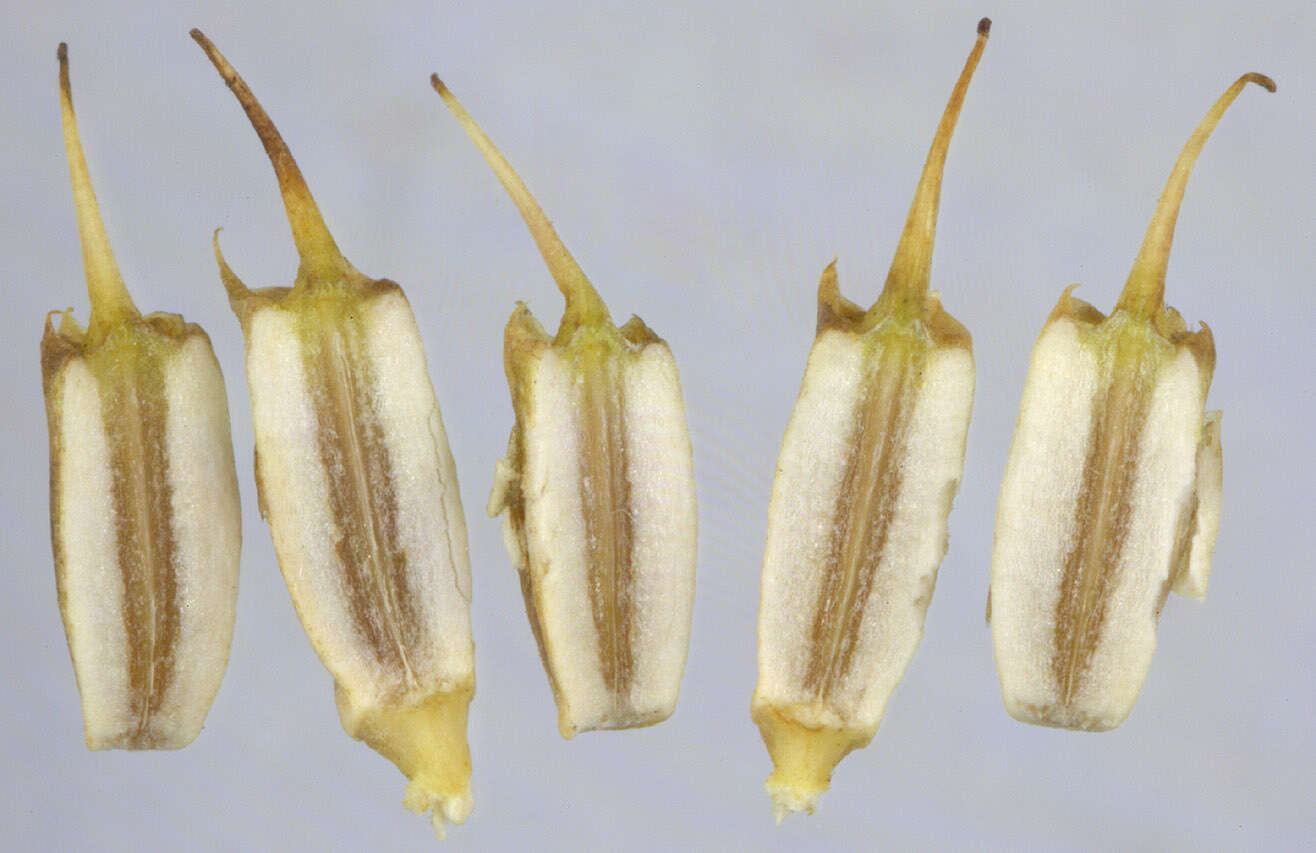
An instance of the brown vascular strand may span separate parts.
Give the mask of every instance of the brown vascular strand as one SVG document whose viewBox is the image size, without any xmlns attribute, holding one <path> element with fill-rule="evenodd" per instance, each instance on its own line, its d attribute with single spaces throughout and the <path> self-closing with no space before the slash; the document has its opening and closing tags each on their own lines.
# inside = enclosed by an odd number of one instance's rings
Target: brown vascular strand
<svg viewBox="0 0 1316 853">
<path fill-rule="evenodd" d="M 602 353 L 587 351 L 583 358 L 583 425 L 581 498 L 587 537 L 588 580 L 593 620 L 599 642 L 599 652 L 604 684 L 613 696 L 620 713 L 633 676 L 632 628 L 633 624 L 632 576 L 633 536 L 623 416 L 614 364 Z"/>
<path fill-rule="evenodd" d="M 378 418 L 368 393 L 374 379 L 364 365 L 360 328 L 352 321 L 338 323 L 316 316 L 313 330 L 306 338 L 308 385 L 314 389 L 321 457 L 329 476 L 328 490 L 332 513 L 340 528 L 337 549 L 355 624 L 384 669 L 404 674 L 400 689 L 407 690 L 417 685 L 405 649 L 415 641 L 416 620 L 408 605 L 407 554 L 396 543 L 396 503 L 390 462 Z"/>
<path fill-rule="evenodd" d="M 1065 559 L 1056 615 L 1052 667 L 1062 706 L 1072 704 L 1082 686 L 1086 671 L 1100 639 L 1107 603 L 1118 582 L 1118 569 L 1131 515 L 1130 497 L 1136 475 L 1136 450 L 1145 421 L 1153 371 L 1138 363 L 1132 370 L 1118 369 L 1104 395 L 1096 401 L 1091 444 L 1084 465 L 1082 488 L 1076 508 L 1074 546 Z M 1112 354 L 1113 360 L 1127 363 L 1117 348 Z"/>
<path fill-rule="evenodd" d="M 160 710 L 174 667 L 174 647 L 179 636 L 175 544 L 172 526 L 172 491 L 168 479 L 169 463 L 165 433 L 167 412 L 162 366 L 157 358 L 135 352 L 127 356 L 110 384 L 114 391 L 102 398 L 102 412 L 112 455 L 114 513 L 118 561 L 124 585 L 123 617 L 127 642 L 130 701 L 138 719 L 136 731 L 127 738 L 132 745 L 147 746 L 151 741 L 151 717 Z"/>
<path fill-rule="evenodd" d="M 811 634 L 811 650 L 803 685 L 821 697 L 827 697 L 849 670 L 860 635 L 865 609 L 880 565 L 901 484 L 904 437 L 910 414 L 910 392 L 921 369 L 923 349 L 901 339 L 884 346 L 877 356 L 877 364 L 861 394 L 864 401 L 839 492 L 829 551 L 826 559 Z"/>
</svg>

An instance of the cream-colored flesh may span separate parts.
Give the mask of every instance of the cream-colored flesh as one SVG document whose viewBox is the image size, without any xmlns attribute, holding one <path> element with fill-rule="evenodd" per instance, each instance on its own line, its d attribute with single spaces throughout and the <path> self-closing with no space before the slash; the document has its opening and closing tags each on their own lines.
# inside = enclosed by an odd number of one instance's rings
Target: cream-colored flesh
<svg viewBox="0 0 1316 853">
<path fill-rule="evenodd" d="M 674 359 L 665 345 L 651 343 L 627 366 L 622 393 L 626 430 L 630 505 L 633 521 L 634 598 L 636 605 L 632 630 L 636 668 L 629 700 L 637 715 L 655 722 L 669 717 L 675 709 L 687 655 L 693 602 L 696 555 L 696 503 L 691 446 Z"/>
<path fill-rule="evenodd" d="M 1079 327 L 1063 319 L 1048 324 L 1034 348 L 1020 412 L 998 504 L 992 562 L 991 597 L 991 623 L 998 671 L 1008 707 L 1017 718 L 1025 707 L 1044 707 L 1055 702 L 1057 690 L 1050 672 L 1055 642 L 1055 611 L 1060 592 L 1060 568 L 1073 543 L 1073 529 L 1090 434 L 1083 426 L 1092 423 L 1094 401 L 1102 382 L 1097 353 L 1082 344 Z"/>
<path fill-rule="evenodd" d="M 782 444 L 770 502 L 759 616 L 759 678 L 753 701 L 755 706 L 811 703 L 803 687 L 812 641 L 810 636 L 823 575 L 817 569 L 825 563 L 834 526 L 835 507 L 858 421 L 857 413 L 868 362 L 866 349 L 853 335 L 829 330 L 818 337 L 810 353 L 803 383 Z M 818 705 L 818 717 L 806 723 L 842 727 L 842 716 Z"/>
<path fill-rule="evenodd" d="M 673 712 L 688 647 L 695 558 L 695 498 L 689 441 L 674 361 L 664 345 L 651 343 L 636 353 L 626 353 L 608 366 L 616 380 L 615 404 L 624 448 L 630 559 L 618 593 L 629 600 L 627 624 L 600 628 L 591 586 L 605 558 L 595 553 L 588 530 L 583 482 L 587 388 L 579 365 L 552 348 L 545 348 L 527 368 L 528 403 L 521 434 L 524 454 L 521 481 L 532 607 L 543 634 L 544 653 L 559 707 L 559 728 L 565 737 L 592 729 L 628 727 L 658 722 Z M 600 658 L 611 651 L 626 657 L 625 676 L 616 676 L 616 664 Z M 508 538 L 514 561 L 521 562 L 519 539 Z"/>
<path fill-rule="evenodd" d="M 1001 494 L 996 530 L 991 588 L 993 637 L 1005 704 L 1012 716 L 1027 722 L 1090 730 L 1113 729 L 1127 716 L 1145 678 L 1155 646 L 1156 619 L 1173 574 L 1184 521 L 1193 517 L 1204 385 L 1197 360 L 1187 349 L 1145 347 L 1137 363 L 1099 351 L 1093 329 L 1061 317 L 1048 324 L 1035 348 Z"/>
<path fill-rule="evenodd" d="M 101 414 L 101 400 L 96 380 L 81 358 L 69 359 L 56 381 L 59 406 L 60 455 L 54 507 L 63 564 L 60 568 L 63 615 L 83 709 L 84 730 L 87 746 L 93 750 L 118 747 L 137 727 L 139 721 L 130 704 L 126 629 L 123 621 L 124 587 L 118 568 L 113 499 L 113 472 L 110 465 L 109 441 Z"/>
<path fill-rule="evenodd" d="M 915 345 L 922 370 L 909 369 L 900 388 L 885 396 L 904 412 L 892 448 L 897 486 L 884 494 L 875 484 L 856 481 L 855 488 L 874 496 L 864 526 L 884 516 L 884 539 L 869 578 L 849 577 L 867 571 L 865 557 L 841 567 L 847 589 L 867 589 L 862 599 L 854 595 L 830 606 L 859 609 L 852 619 L 841 613 L 827 625 L 858 625 L 847 660 L 827 659 L 828 678 L 809 677 L 821 644 L 833 659 L 839 647 L 831 635 L 817 635 L 827 563 L 843 505 L 842 483 L 866 408 L 872 405 L 873 378 L 883 350 L 855 334 L 832 330 L 819 335 L 811 354 L 800 394 L 783 442 L 770 506 L 759 624 L 759 680 L 754 697 L 754 708 L 786 709 L 797 722 L 870 735 L 876 730 L 889 697 L 905 671 L 922 635 L 924 617 L 947 542 L 947 515 L 960 478 L 973 393 L 974 371 L 971 353 L 962 347 L 933 348 L 925 342 Z"/>
<path fill-rule="evenodd" d="M 83 705 L 85 737 L 89 748 L 180 748 L 191 742 L 200 731 L 226 667 L 235 614 L 240 545 L 240 515 L 224 384 L 207 339 L 191 334 L 177 344 L 163 344 L 156 363 L 163 372 L 163 411 L 153 407 L 130 412 L 106 405 L 106 400 L 138 400 L 126 387 L 106 389 L 120 379 L 96 375 L 83 357 L 68 358 L 55 382 L 60 450 L 54 499 L 63 614 Z M 163 418 L 163 449 L 169 500 L 140 505 L 131 484 L 141 482 L 135 465 L 116 471 L 106 417 L 121 418 L 120 429 L 132 430 L 131 418 L 142 415 Z M 141 542 L 150 542 L 143 530 L 162 524 L 172 531 L 172 556 L 138 551 L 139 567 L 126 566 L 118 534 L 124 524 L 135 525 Z M 135 656 L 145 668 L 134 687 L 131 667 Z M 177 632 L 158 634 L 155 626 L 176 621 Z M 128 589 L 143 597 L 129 606 Z M 136 516 L 126 521 L 118 517 L 124 510 Z M 130 461 L 151 463 L 141 455 Z"/>
<path fill-rule="evenodd" d="M 234 626 L 241 544 L 241 518 L 226 392 L 220 369 L 207 339 L 191 335 L 170 360 L 164 379 L 168 419 L 169 476 L 173 494 L 173 525 L 178 561 L 177 581 L 180 600 L 180 638 L 174 656 L 175 680 L 166 694 L 166 704 L 185 730 L 199 731 L 225 671 Z"/>
<path fill-rule="evenodd" d="M 308 337 L 299 326 L 298 314 L 273 305 L 256 308 L 248 322 L 247 376 L 252 402 L 262 500 L 286 582 L 310 640 L 354 709 L 422 702 L 437 691 L 452 689 L 473 676 L 473 658 L 468 611 L 470 580 L 465 532 L 454 469 L 410 307 L 393 291 L 362 302 L 354 313 L 356 326 L 324 324 Z M 363 565 L 348 565 L 344 556 L 353 532 L 342 525 L 333 501 L 365 501 L 386 491 L 392 495 L 394 526 L 391 543 L 363 505 L 349 507 L 366 518 L 369 542 L 354 545 L 368 556 Z M 340 406 L 332 433 L 326 434 L 321 422 L 326 406 Z M 405 554 L 405 565 L 398 570 L 384 556 L 390 547 Z M 328 470 L 324 443 L 333 441 L 339 470 Z M 389 480 L 363 459 L 368 452 L 392 474 Z M 331 495 L 335 475 L 348 486 Z"/>
<path fill-rule="evenodd" d="M 390 293 L 369 302 L 367 357 L 376 381 L 375 398 L 381 418 L 381 434 L 392 462 L 399 521 L 397 538 L 413 562 L 408 585 L 418 603 L 425 629 L 424 650 L 419 667 L 449 686 L 473 677 L 474 667 L 469 612 L 472 591 L 465 518 L 461 505 L 456 470 L 411 309 L 401 293 Z"/>
</svg>

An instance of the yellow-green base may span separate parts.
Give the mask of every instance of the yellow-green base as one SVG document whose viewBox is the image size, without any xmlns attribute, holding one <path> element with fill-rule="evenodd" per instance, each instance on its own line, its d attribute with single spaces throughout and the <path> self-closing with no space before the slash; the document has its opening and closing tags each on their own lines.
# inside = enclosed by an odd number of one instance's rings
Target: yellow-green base
<svg viewBox="0 0 1316 853">
<path fill-rule="evenodd" d="M 471 765 L 466 733 L 468 707 L 474 692 L 474 681 L 468 681 L 449 691 L 437 692 L 421 702 L 403 707 L 358 707 L 340 686 L 336 691 L 340 719 L 346 732 L 393 762 L 410 779 L 403 801 L 405 807 L 419 815 L 429 811 L 436 834 L 443 839 L 447 823 L 462 824 L 473 808 L 470 789 Z"/>
<path fill-rule="evenodd" d="M 801 811 L 813 813 L 820 795 L 829 788 L 831 773 L 842 758 L 852 750 L 866 745 L 872 738 L 872 732 L 803 723 L 797 717 L 814 715 L 794 713 L 809 709 L 794 707 L 779 708 L 763 707 L 754 709 L 753 716 L 775 766 L 764 787 L 772 798 L 775 817 L 779 824 L 789 813 Z"/>
</svg>

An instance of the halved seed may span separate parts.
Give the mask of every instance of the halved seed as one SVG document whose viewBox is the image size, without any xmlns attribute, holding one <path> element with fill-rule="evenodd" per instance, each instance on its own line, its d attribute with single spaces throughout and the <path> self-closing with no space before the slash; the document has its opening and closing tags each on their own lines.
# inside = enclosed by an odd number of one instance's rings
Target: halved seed
<svg viewBox="0 0 1316 853">
<path fill-rule="evenodd" d="M 557 334 L 550 338 L 524 305 L 516 307 L 505 331 L 505 364 L 516 418 L 506 460 L 499 463 L 488 509 L 491 516 L 505 512 L 505 539 L 520 576 L 529 620 L 558 705 L 559 731 L 567 739 L 582 731 L 645 726 L 664 720 L 674 711 L 687 652 L 694 583 L 696 515 L 691 449 L 675 362 L 666 344 L 635 317 L 618 329 L 594 288 L 569 253 L 520 178 L 438 78 L 431 81 L 514 200 L 567 303 Z"/>
<path fill-rule="evenodd" d="M 991 22 L 982 19 L 973 48 L 941 119 L 883 292 L 867 312 L 840 295 L 834 262 L 825 269 L 818 290 L 818 331 L 777 464 L 769 513 L 759 620 L 759 675 L 751 708 L 775 767 L 766 784 L 779 820 L 792 811 L 812 811 L 838 762 L 851 750 L 866 745 L 875 734 L 889 698 L 906 669 L 921 638 L 925 614 L 947 544 L 947 518 L 960 478 L 974 387 L 974 365 L 968 332 L 944 311 L 937 295 L 929 292 L 931 256 L 942 174 L 950 139 L 972 75 L 984 48 Z"/>
<path fill-rule="evenodd" d="M 471 584 L 465 527 L 455 470 L 411 308 L 397 284 L 362 276 L 340 253 L 285 142 L 241 78 L 199 30 L 192 33 L 231 88 L 256 129 L 274 167 L 302 263 L 292 288 L 246 289 L 215 250 L 232 307 L 243 325 L 256 446 L 258 491 L 284 577 L 308 637 L 333 679 L 343 729 L 393 761 L 410 780 L 403 805 L 419 814 L 428 811 L 440 837 L 447 822 L 462 823 L 471 811 L 470 760 L 466 737 L 467 708 L 474 692 L 473 648 L 469 619 Z"/>
<path fill-rule="evenodd" d="M 140 315 L 121 280 L 91 185 L 72 104 L 66 45 L 59 45 L 61 108 L 91 304 L 91 317 L 86 330 L 65 310 L 57 326 L 48 317 L 41 345 L 41 362 L 50 437 L 52 540 L 61 613 L 82 699 L 85 739 L 89 749 L 171 749 L 185 746 L 198 735 L 226 668 L 235 615 L 241 538 L 240 512 L 224 382 L 205 332 L 174 314 Z"/>
<path fill-rule="evenodd" d="M 1235 82 L 1209 111 L 1184 148 L 1167 183 L 1119 302 L 1109 317 L 1065 291 L 1035 345 L 998 506 L 989 612 L 1004 703 L 1012 717 L 1035 724 L 1102 732 L 1119 725 L 1131 711 L 1149 667 L 1156 643 L 1156 624 L 1169 590 L 1203 598 L 1219 519 L 1221 475 L 1219 413 L 1203 413 L 1215 361 L 1214 341 L 1208 327 L 1190 333 L 1177 311 L 1163 304 L 1164 280 L 1177 215 L 1191 169 L 1218 120 L 1249 81 L 1274 91 L 1270 79 L 1249 73 Z"/>
</svg>

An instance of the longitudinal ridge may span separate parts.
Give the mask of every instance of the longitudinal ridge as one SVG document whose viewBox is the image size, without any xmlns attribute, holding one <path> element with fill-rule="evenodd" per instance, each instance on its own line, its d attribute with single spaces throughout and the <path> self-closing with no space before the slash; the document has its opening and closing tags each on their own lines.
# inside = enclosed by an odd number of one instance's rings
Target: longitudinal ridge
<svg viewBox="0 0 1316 853">
<path fill-rule="evenodd" d="M 342 528 L 336 550 L 345 575 L 354 623 L 384 669 L 404 672 L 407 689 L 417 684 L 405 649 L 414 646 L 417 621 L 407 583 L 407 555 L 397 542 L 397 512 L 393 472 L 377 414 L 365 390 L 373 385 L 360 345 L 346 329 L 326 328 L 318 334 L 307 354 L 319 364 L 307 367 L 326 381 L 317 389 L 320 454 L 329 478 L 328 494 L 332 515 Z"/>
<path fill-rule="evenodd" d="M 884 351 L 860 398 L 868 402 L 862 409 L 837 498 L 835 518 L 811 633 L 811 653 L 804 677 L 804 686 L 825 698 L 849 670 L 870 594 L 884 554 L 888 531 L 893 520 L 894 497 L 900 490 L 903 438 L 910 414 L 908 374 L 914 369 L 914 354 L 902 346 Z"/>
<path fill-rule="evenodd" d="M 102 413 L 112 455 L 115 536 L 124 589 L 123 620 L 127 644 L 129 695 L 139 724 L 132 738 L 150 742 L 151 717 L 161 709 L 175 663 L 172 652 L 177 639 L 179 610 L 175 573 L 177 556 L 172 523 L 172 491 L 168 479 L 169 463 L 164 427 L 167 422 L 161 370 L 141 371 L 128 367 L 116 379 L 113 395 L 102 394 Z"/>
<path fill-rule="evenodd" d="M 581 449 L 581 502 L 588 544 L 590 606 L 599 641 L 600 675 L 623 717 L 634 671 L 632 628 L 635 615 L 632 591 L 633 536 L 629 479 L 623 410 L 613 365 L 587 359 L 582 421 L 584 433 Z"/>
<path fill-rule="evenodd" d="M 1082 688 L 1085 673 L 1100 640 L 1107 604 L 1119 577 L 1118 569 L 1131 516 L 1131 497 L 1135 476 L 1129 449 L 1138 446 L 1146 416 L 1148 390 L 1144 372 L 1118 373 L 1093 410 L 1092 440 L 1085 458 L 1081 491 L 1075 506 L 1073 546 L 1064 559 L 1056 610 L 1055 647 L 1052 664 L 1061 706 L 1073 702 Z"/>
</svg>

